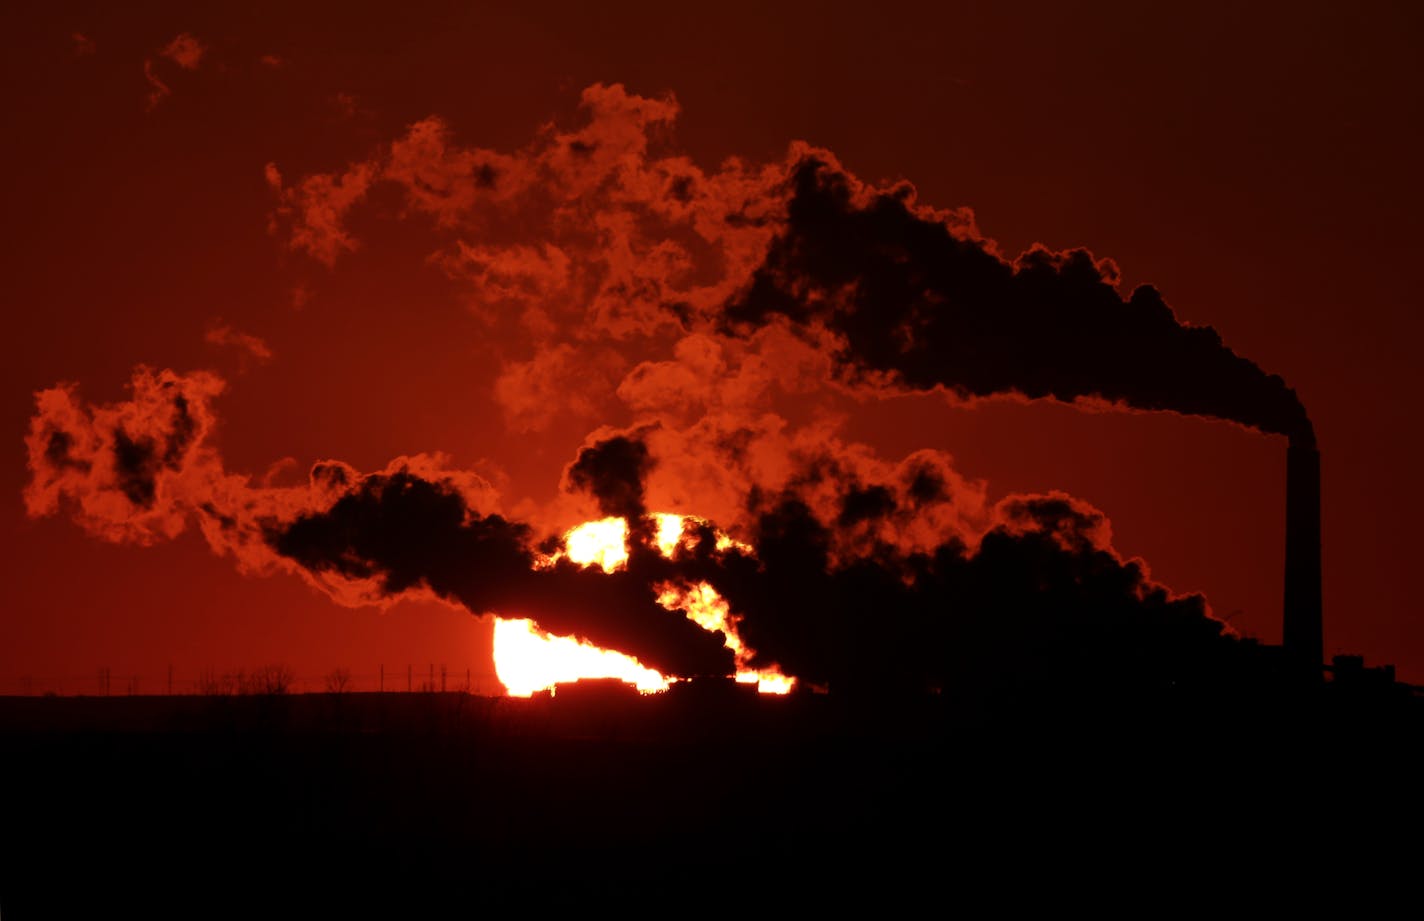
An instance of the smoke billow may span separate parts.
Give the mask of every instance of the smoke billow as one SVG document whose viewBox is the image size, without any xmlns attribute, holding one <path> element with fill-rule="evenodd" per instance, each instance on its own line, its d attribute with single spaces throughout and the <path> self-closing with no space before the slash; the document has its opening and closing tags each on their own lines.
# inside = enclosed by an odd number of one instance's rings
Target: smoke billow
<svg viewBox="0 0 1424 921">
<path fill-rule="evenodd" d="M 582 637 L 602 647 L 618 649 L 659 670 L 678 675 L 727 674 L 732 660 L 721 639 L 685 619 L 670 615 L 659 603 L 652 585 L 627 571 L 608 574 L 561 559 L 546 564 L 535 551 L 533 530 L 526 524 L 472 510 L 460 491 L 402 468 L 393 472 L 359 477 L 330 507 L 264 526 L 265 539 L 274 552 L 312 573 L 374 585 L 379 597 L 389 598 L 425 591 L 476 613 L 530 618 L 548 632 Z"/>
<path fill-rule="evenodd" d="M 1221 418 L 1310 446 L 1313 429 L 1293 390 L 1226 346 L 1213 328 L 1183 325 L 1151 286 L 1120 296 L 1116 266 L 1085 251 L 1033 248 L 1008 262 L 965 212 L 936 211 L 918 203 L 908 183 L 876 188 L 848 173 L 829 152 L 795 144 L 783 161 L 758 167 L 734 159 L 707 173 L 683 156 L 658 152 L 678 111 L 676 100 L 642 98 L 618 86 L 590 86 L 581 98 L 588 122 L 572 132 L 547 128 L 512 153 L 458 146 L 448 124 L 432 116 L 345 170 L 287 181 L 273 164 L 266 173 L 277 200 L 271 229 L 290 246 L 329 266 L 360 244 L 345 223 L 377 186 L 394 187 L 441 241 L 430 259 L 459 288 L 502 351 L 491 389 L 511 431 L 546 429 L 556 417 L 583 421 L 593 430 L 564 472 L 563 486 L 630 524 L 628 565 L 610 574 L 554 554 L 561 538 L 502 514 L 491 484 L 434 454 L 401 457 L 368 474 L 335 460 L 316 464 L 306 485 L 276 488 L 227 471 L 209 441 L 221 378 L 138 368 L 125 401 L 85 405 L 72 383 L 41 391 L 27 442 L 31 478 L 24 495 L 30 516 L 64 512 L 105 540 L 153 543 L 196 525 L 212 548 L 250 573 L 293 572 L 341 604 L 385 604 L 410 596 L 435 597 L 475 613 L 532 618 L 544 629 L 622 651 L 670 675 L 728 674 L 733 662 L 721 639 L 658 604 L 665 588 L 707 582 L 728 601 L 755 662 L 831 687 L 979 687 L 1025 679 L 1082 683 L 1085 675 L 1169 683 L 1211 673 L 1240 646 L 1197 596 L 1175 596 L 1113 550 L 1104 514 L 1061 493 L 988 501 L 984 483 L 963 477 L 943 452 L 921 449 L 894 463 L 840 437 L 831 395 L 941 390 L 961 399 L 1014 397 Z M 717 517 L 722 528 L 691 518 L 672 557 L 656 548 L 651 510 Z M 798 426 L 775 399 L 813 404 Z"/>
<path fill-rule="evenodd" d="M 573 488 L 590 492 L 595 498 L 603 515 L 624 518 L 631 523 L 644 518 L 648 512 L 644 496 L 644 480 L 652 464 L 647 444 L 637 437 L 619 435 L 602 440 L 583 448 L 566 472 L 566 480 Z"/>
<path fill-rule="evenodd" d="M 255 487 L 245 477 L 228 473 L 207 441 L 214 419 L 209 400 L 224 388 L 217 376 L 137 369 L 131 382 L 131 399 L 99 407 L 83 404 L 72 385 L 41 391 L 29 438 L 31 481 L 25 496 L 31 516 L 48 515 L 66 508 L 90 531 L 109 540 L 145 543 L 175 537 L 194 521 L 215 552 L 229 554 L 248 572 L 292 571 L 343 605 L 388 604 L 403 597 L 434 597 L 478 613 L 532 618 L 547 632 L 577 636 L 636 657 L 651 667 L 677 675 L 728 674 L 733 661 L 721 638 L 659 606 L 653 580 L 631 571 L 608 574 L 561 559 L 549 563 L 537 547 L 544 543 L 529 525 L 492 512 L 493 490 L 474 474 L 446 469 L 438 457 L 398 458 L 381 472 L 362 474 L 340 461 L 316 464 L 305 487 Z M 616 441 L 593 449 L 584 468 L 613 501 L 635 502 L 643 471 L 636 462 L 641 442 Z"/>
<path fill-rule="evenodd" d="M 272 489 L 226 472 L 206 440 L 214 418 L 208 401 L 223 388 L 215 377 L 138 369 L 131 399 L 110 406 L 85 406 L 70 387 L 43 392 L 31 432 L 31 513 L 48 514 L 68 505 L 84 525 L 110 539 L 146 542 L 175 535 L 194 520 L 212 547 L 253 572 L 292 571 L 343 604 L 386 604 L 403 597 L 435 597 L 477 613 L 531 618 L 544 629 L 625 652 L 670 675 L 728 674 L 733 661 L 720 636 L 666 610 L 657 600 L 667 585 L 708 582 L 731 603 L 757 667 L 776 665 L 811 682 L 839 688 L 918 688 L 1060 676 L 1067 664 L 1117 676 L 1125 663 L 1175 681 L 1217 659 L 1228 639 L 1199 596 L 1172 597 L 1135 563 L 1112 552 L 1106 520 L 1097 511 L 1067 496 L 1011 497 L 992 508 L 990 527 L 977 534 L 950 513 L 958 498 L 942 460 L 924 452 L 897 466 L 873 467 L 829 450 L 804 456 L 779 492 L 751 491 L 739 542 L 724 541 L 712 523 L 689 518 L 682 542 L 670 558 L 635 536 L 626 567 L 611 573 L 544 554 L 551 540 L 491 509 L 492 491 L 477 476 L 444 468 L 437 457 L 398 458 L 383 471 L 364 475 L 337 461 L 317 464 L 305 486 Z M 645 430 L 611 434 L 587 444 L 566 472 L 569 484 L 591 493 L 607 514 L 633 515 L 632 534 L 651 532 L 645 498 L 651 465 Z M 934 533 L 916 527 L 925 520 L 951 522 Z"/>
<path fill-rule="evenodd" d="M 820 463 L 778 494 L 752 495 L 740 543 L 720 542 L 711 522 L 690 522 L 675 554 L 657 576 L 712 585 L 741 617 L 739 632 L 754 651 L 753 667 L 776 666 L 809 682 L 841 690 L 884 692 L 936 689 L 960 693 L 1092 684 L 1166 687 L 1213 680 L 1232 667 L 1240 645 L 1199 595 L 1178 596 L 1152 581 L 1142 561 L 1122 559 L 1111 547 L 1109 524 L 1101 512 L 1067 495 L 1009 496 L 992 507 L 988 528 L 976 533 L 941 531 L 938 541 L 906 541 L 902 523 L 955 500 L 924 465 L 911 477 L 872 482 Z"/>
<path fill-rule="evenodd" d="M 23 493 L 27 511 L 32 517 L 56 513 L 64 503 L 78 523 L 95 536 L 110 540 L 145 544 L 175 535 L 184 528 L 183 510 L 189 497 L 206 491 L 213 458 L 204 442 L 215 421 L 208 404 L 226 385 L 215 375 L 202 372 L 186 375 L 140 367 L 133 374 L 130 399 L 112 406 L 89 407 L 79 399 L 77 384 L 62 384 L 37 393 L 37 412 L 26 440 L 31 478 Z"/>
<path fill-rule="evenodd" d="M 1081 249 L 1055 252 L 1036 245 L 1011 263 L 1001 259 L 964 214 L 947 215 L 917 206 L 908 184 L 882 189 L 865 186 L 821 152 L 813 152 L 789 166 L 785 222 L 747 285 L 726 305 L 725 322 L 736 331 L 756 328 L 778 315 L 804 326 L 819 325 L 837 336 L 835 356 L 848 378 L 888 380 L 889 384 L 920 391 L 941 387 L 964 399 L 1014 394 L 1065 401 L 1102 401 L 1140 410 L 1163 410 L 1233 421 L 1306 444 L 1314 442 L 1311 425 L 1299 400 L 1283 381 L 1227 348 L 1214 328 L 1181 325 L 1155 289 L 1142 285 L 1125 300 L 1116 292 L 1117 268 Z"/>
<path fill-rule="evenodd" d="M 1082 249 L 1054 251 L 1037 244 L 1011 261 L 979 233 L 969 210 L 943 211 L 920 204 L 910 183 L 874 187 L 849 173 L 828 150 L 793 143 L 783 160 L 757 168 L 735 157 L 705 172 L 665 143 L 680 110 L 673 97 L 644 98 L 618 85 L 590 85 L 580 97 L 588 121 L 572 131 L 543 130 L 524 148 L 506 152 L 457 145 L 450 126 L 433 115 L 346 169 L 285 184 L 274 166 L 268 171 L 278 202 L 273 225 L 293 247 L 329 264 L 357 244 L 345 222 L 377 183 L 397 188 L 410 213 L 428 216 L 438 247 L 432 261 L 468 292 L 470 308 L 493 325 L 516 326 L 533 347 L 527 360 L 508 360 L 494 390 L 512 428 L 544 429 L 560 413 L 606 424 L 614 394 L 636 412 L 683 401 L 743 399 L 776 383 L 789 391 L 821 386 L 822 365 L 717 367 L 733 342 L 745 347 L 781 319 L 835 366 L 842 382 L 875 389 L 944 390 L 963 400 L 1012 396 L 1220 418 L 1310 445 L 1314 433 L 1301 403 L 1285 382 L 1230 350 L 1212 327 L 1181 324 L 1156 289 L 1145 285 L 1122 297 L 1116 266 Z M 687 345 L 671 363 L 642 355 L 620 384 L 610 353 L 635 353 L 636 343 L 670 336 Z"/>
</svg>

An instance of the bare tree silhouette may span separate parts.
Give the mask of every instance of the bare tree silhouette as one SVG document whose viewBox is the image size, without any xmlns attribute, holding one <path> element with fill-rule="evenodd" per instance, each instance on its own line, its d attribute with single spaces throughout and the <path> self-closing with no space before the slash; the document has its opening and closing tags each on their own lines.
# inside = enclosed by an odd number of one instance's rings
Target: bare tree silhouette
<svg viewBox="0 0 1424 921">
<path fill-rule="evenodd" d="M 285 694 L 291 692 L 295 679 L 294 671 L 289 667 L 279 664 L 270 664 L 254 670 L 242 684 L 242 692 L 247 694 L 268 695 Z"/>
</svg>

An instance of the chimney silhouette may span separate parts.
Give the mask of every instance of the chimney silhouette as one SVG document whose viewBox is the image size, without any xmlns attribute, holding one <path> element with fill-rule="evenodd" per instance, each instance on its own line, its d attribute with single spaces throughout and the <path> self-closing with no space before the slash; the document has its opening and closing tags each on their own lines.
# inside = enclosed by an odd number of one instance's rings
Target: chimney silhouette
<svg viewBox="0 0 1424 921">
<path fill-rule="evenodd" d="M 1320 680 L 1322 676 L 1323 648 L 1320 499 L 1320 459 L 1312 431 L 1291 437 L 1287 455 L 1285 577 L 1283 611 L 1283 647 L 1291 669 L 1307 680 Z"/>
</svg>

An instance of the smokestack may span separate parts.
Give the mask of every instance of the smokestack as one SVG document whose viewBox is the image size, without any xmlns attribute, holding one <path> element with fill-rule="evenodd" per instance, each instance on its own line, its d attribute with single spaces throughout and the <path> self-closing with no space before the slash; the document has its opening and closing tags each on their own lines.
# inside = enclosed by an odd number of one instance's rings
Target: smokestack
<svg viewBox="0 0 1424 921">
<path fill-rule="evenodd" d="M 1287 455 L 1287 489 L 1283 645 L 1290 667 L 1309 680 L 1320 680 L 1323 653 L 1320 494 L 1320 457 L 1311 431 L 1305 435 L 1292 436 Z"/>
</svg>

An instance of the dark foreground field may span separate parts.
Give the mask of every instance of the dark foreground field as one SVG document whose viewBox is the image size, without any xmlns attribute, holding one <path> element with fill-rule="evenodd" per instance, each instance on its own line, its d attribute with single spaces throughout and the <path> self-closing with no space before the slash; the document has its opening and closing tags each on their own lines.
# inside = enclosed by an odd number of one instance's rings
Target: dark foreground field
<svg viewBox="0 0 1424 921">
<path fill-rule="evenodd" d="M 1109 708 L 1077 703 L 966 718 L 933 700 L 845 702 L 817 696 L 764 700 L 730 692 L 633 700 L 602 691 L 529 701 L 437 694 L 0 699 L 1 914 L 5 917 L 369 917 L 542 915 L 559 907 L 625 906 L 640 917 L 877 905 L 873 916 L 899 916 L 894 906 L 930 905 L 935 916 L 981 904 L 1002 915 L 1027 906 L 1123 907 L 1146 914 L 1248 887 L 1269 901 L 1313 901 L 1338 888 L 1359 899 L 1420 872 L 1420 718 L 1416 701 L 1176 704 L 1162 701 Z"/>
</svg>

